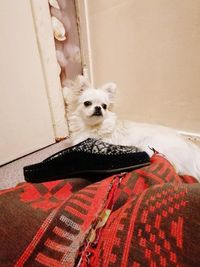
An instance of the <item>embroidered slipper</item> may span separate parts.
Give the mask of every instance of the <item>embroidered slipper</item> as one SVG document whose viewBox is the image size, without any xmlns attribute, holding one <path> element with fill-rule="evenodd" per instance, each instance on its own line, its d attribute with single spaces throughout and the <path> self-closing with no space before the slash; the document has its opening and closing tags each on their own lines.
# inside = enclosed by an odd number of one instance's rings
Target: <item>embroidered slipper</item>
<svg viewBox="0 0 200 267">
<path fill-rule="evenodd" d="M 103 177 L 117 173 L 130 171 L 134 169 L 149 165 L 150 163 L 150 159 L 147 153 L 139 150 L 139 149 L 133 146 L 129 146 L 113 145 L 102 141 L 98 139 L 89 138 L 84 141 L 76 145 L 63 150 L 49 157 L 42 162 L 24 167 L 24 176 L 26 181 L 32 183 L 49 181 L 56 180 L 64 178 L 77 177 L 84 177 L 88 178 L 95 175 L 100 175 Z"/>
</svg>

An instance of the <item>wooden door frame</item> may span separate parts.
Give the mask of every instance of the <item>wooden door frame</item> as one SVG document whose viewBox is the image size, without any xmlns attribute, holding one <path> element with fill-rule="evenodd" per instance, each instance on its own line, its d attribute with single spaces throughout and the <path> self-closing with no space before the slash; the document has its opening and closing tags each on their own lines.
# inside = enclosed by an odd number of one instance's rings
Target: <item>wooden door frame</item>
<svg viewBox="0 0 200 267">
<path fill-rule="evenodd" d="M 94 84 L 93 68 L 92 59 L 91 49 L 90 36 L 89 22 L 88 9 L 88 5 L 87 0 L 75 0 L 77 19 L 78 29 L 79 33 L 81 52 L 83 70 L 83 74 L 88 77 L 92 85 Z"/>
<path fill-rule="evenodd" d="M 58 141 L 63 139 L 69 136 L 69 134 L 66 116 L 64 101 L 60 79 L 59 74 L 59 67 L 57 62 L 55 46 L 54 38 L 51 23 L 51 17 L 49 7 L 48 0 L 44 1 L 38 0 L 30 0 L 35 30 L 37 40 L 38 48 L 40 55 L 41 63 L 44 76 L 45 84 L 49 103 L 51 112 L 52 122 L 54 130 L 55 136 L 55 140 Z"/>
</svg>

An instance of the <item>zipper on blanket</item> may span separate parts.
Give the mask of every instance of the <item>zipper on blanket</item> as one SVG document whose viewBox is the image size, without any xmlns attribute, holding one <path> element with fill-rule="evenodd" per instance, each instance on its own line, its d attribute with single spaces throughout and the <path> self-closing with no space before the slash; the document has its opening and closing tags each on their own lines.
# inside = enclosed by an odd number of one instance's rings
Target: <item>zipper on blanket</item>
<svg viewBox="0 0 200 267">
<path fill-rule="evenodd" d="M 114 201 L 116 194 L 116 192 L 122 180 L 125 176 L 127 172 L 123 172 L 114 176 L 109 186 L 109 188 L 106 202 L 104 207 L 95 221 L 86 238 L 84 243 L 79 252 L 79 258 L 76 267 L 86 267 L 93 266 L 92 263 L 94 261 L 96 254 L 95 248 L 96 248 L 101 235 L 101 233 L 109 218 L 114 206 Z"/>
</svg>

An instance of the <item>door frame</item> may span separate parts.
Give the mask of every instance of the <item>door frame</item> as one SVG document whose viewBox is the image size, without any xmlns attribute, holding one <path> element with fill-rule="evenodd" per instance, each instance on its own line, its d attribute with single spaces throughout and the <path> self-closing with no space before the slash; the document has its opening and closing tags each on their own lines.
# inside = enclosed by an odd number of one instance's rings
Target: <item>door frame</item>
<svg viewBox="0 0 200 267">
<path fill-rule="evenodd" d="M 38 49 L 40 54 L 41 63 L 44 76 L 45 84 L 51 113 L 52 123 L 54 130 L 55 136 L 55 140 L 59 141 L 69 136 L 69 132 L 67 123 L 65 107 L 61 84 L 59 74 L 59 66 L 57 62 L 56 54 L 55 45 L 52 27 L 51 22 L 51 17 L 50 13 L 48 0 L 44 1 L 38 0 L 30 0 L 32 13 L 35 29 L 36 36 L 38 45 Z"/>
<path fill-rule="evenodd" d="M 90 39 L 89 18 L 88 11 L 88 7 L 87 0 L 75 0 L 76 11 L 77 17 L 77 21 L 79 34 L 81 51 L 82 62 L 83 70 L 83 74 L 87 77 L 89 78 L 91 84 L 94 85 L 93 65 L 92 58 L 91 46 Z"/>
</svg>

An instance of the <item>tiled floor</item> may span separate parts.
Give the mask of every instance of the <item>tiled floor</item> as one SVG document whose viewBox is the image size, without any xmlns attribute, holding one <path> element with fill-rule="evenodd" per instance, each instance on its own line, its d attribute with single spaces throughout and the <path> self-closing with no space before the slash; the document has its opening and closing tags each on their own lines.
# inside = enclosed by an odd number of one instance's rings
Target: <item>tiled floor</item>
<svg viewBox="0 0 200 267">
<path fill-rule="evenodd" d="M 27 165 L 37 163 L 51 155 L 69 146 L 69 140 L 65 140 L 60 142 L 40 150 L 34 153 L 32 153 L 24 157 L 14 161 L 1 167 L 0 168 L 0 189 L 4 189 L 12 187 L 16 185 L 21 182 L 24 182 L 23 171 L 23 167 Z"/>
</svg>

